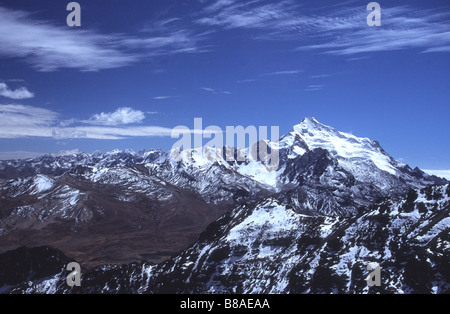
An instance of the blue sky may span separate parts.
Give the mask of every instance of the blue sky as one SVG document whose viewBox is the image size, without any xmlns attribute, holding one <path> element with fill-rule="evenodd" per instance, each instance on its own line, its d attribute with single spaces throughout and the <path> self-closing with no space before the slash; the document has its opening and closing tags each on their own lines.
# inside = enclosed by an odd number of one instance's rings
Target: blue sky
<svg viewBox="0 0 450 314">
<path fill-rule="evenodd" d="M 223 128 L 229 125 L 279 126 L 282 135 L 305 118 L 313 116 L 323 123 L 353 134 L 378 140 L 388 153 L 412 166 L 427 169 L 450 169 L 449 121 L 450 113 L 450 5 L 447 0 L 417 1 L 378 1 L 382 9 L 382 26 L 370 28 L 366 22 L 368 1 L 338 1 L 193 0 L 77 1 L 81 6 L 81 27 L 68 27 L 66 23 L 68 1 L 0 0 L 0 156 L 14 156 L 15 152 L 49 153 L 74 150 L 89 152 L 97 150 L 162 148 L 167 151 L 177 140 L 169 138 L 171 129 L 181 124 L 193 128 L 194 117 L 202 117 L 204 126 L 217 125 Z"/>
</svg>

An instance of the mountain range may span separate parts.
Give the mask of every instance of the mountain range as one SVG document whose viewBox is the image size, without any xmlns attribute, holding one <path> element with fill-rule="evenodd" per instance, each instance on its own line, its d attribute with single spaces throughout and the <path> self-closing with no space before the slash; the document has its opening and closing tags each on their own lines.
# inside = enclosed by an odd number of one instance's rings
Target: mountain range
<svg viewBox="0 0 450 314">
<path fill-rule="evenodd" d="M 91 154 L 79 153 L 60 156 L 49 155 L 33 159 L 0 161 L 0 288 L 0 292 L 52 293 L 375 293 L 449 293 L 449 187 L 447 181 L 400 162 L 388 155 L 377 141 L 352 135 L 322 124 L 313 118 L 307 118 L 275 142 L 267 142 L 268 147 L 279 150 L 279 168 L 272 169 L 262 160 L 229 161 L 217 154 L 199 154 L 194 150 L 185 150 L 177 160 L 173 153 L 159 150 L 98 152 Z M 66 284 L 66 263 L 73 259 L 83 266 L 83 287 L 70 288 Z M 367 263 L 378 263 L 382 267 L 383 286 L 367 287 Z"/>
</svg>

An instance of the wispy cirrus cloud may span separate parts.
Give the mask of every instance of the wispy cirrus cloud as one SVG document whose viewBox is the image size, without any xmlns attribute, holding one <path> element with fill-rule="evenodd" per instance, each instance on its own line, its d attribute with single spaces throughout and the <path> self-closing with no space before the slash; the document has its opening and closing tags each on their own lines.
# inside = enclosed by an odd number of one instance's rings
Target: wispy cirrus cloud
<svg viewBox="0 0 450 314">
<path fill-rule="evenodd" d="M 22 58 L 38 71 L 53 71 L 60 68 L 74 68 L 89 71 L 93 71 L 124 66 L 136 61 L 138 56 L 124 53 L 113 44 L 118 40 L 114 36 L 98 34 L 93 32 L 82 30 L 76 32 L 70 31 L 65 28 L 52 25 L 48 22 L 34 19 L 32 15 L 26 12 L 12 10 L 0 7 L 0 19 L 2 24 L 0 28 L 0 56 Z"/>
<path fill-rule="evenodd" d="M 153 100 L 165 100 L 177 98 L 181 97 L 179 96 L 173 96 L 165 95 L 163 96 L 157 96 L 153 97 Z"/>
<path fill-rule="evenodd" d="M 309 50 L 338 55 L 349 55 L 416 48 L 424 53 L 439 52 L 450 52 L 450 15 L 447 9 L 436 8 L 432 10 L 403 6 L 392 7 L 382 6 L 382 27 L 369 27 L 366 22 L 368 12 L 365 5 L 354 1 L 350 1 L 327 8 L 311 10 L 294 1 L 282 0 L 277 2 L 261 0 L 246 1 L 230 0 L 217 0 L 204 8 L 203 14 L 195 21 L 200 24 L 225 30 L 234 29 L 253 29 L 259 31 L 253 35 L 253 39 L 300 42 L 297 50 Z"/>
<path fill-rule="evenodd" d="M 182 53 L 192 53 L 200 51 L 197 43 L 202 34 L 196 35 L 193 31 L 168 26 L 172 23 L 160 23 L 160 27 L 151 31 L 143 30 L 132 35 L 122 34 L 104 34 L 84 29 L 75 31 L 63 26 L 56 26 L 47 21 L 37 19 L 30 13 L 22 11 L 8 9 L 0 6 L 0 56 L 22 59 L 38 71 L 53 71 L 64 68 L 78 69 L 84 71 L 95 71 L 122 67 L 127 66 L 153 56 Z"/>
<path fill-rule="evenodd" d="M 329 78 L 342 75 L 348 72 L 349 71 L 343 71 L 339 72 L 327 73 L 316 74 L 310 75 L 309 78 L 314 79 L 318 79 L 316 80 Z"/>
<path fill-rule="evenodd" d="M 134 37 L 124 38 L 119 41 L 118 44 L 121 48 L 128 50 L 132 49 L 141 51 L 143 55 L 150 56 L 169 55 L 183 53 L 201 53 L 209 51 L 204 47 L 200 47 L 199 42 L 204 38 L 205 34 L 196 34 L 193 30 L 185 29 L 169 28 L 162 32 L 160 31 L 145 32 L 139 37 Z"/>
<path fill-rule="evenodd" d="M 243 83 L 250 83 L 255 82 L 264 78 L 269 77 L 273 77 L 290 76 L 300 74 L 304 72 L 300 70 L 282 70 L 284 71 L 279 71 L 264 73 L 257 76 L 257 78 L 247 79 L 239 80 L 235 82 L 240 84 Z"/>
<path fill-rule="evenodd" d="M 296 70 L 287 70 L 285 71 L 280 71 L 267 73 L 260 75 L 263 76 L 274 76 L 289 75 L 293 75 L 302 73 L 302 71 Z"/>
<path fill-rule="evenodd" d="M 26 81 L 23 79 L 9 79 L 5 80 L 8 82 L 21 83 Z"/>
<path fill-rule="evenodd" d="M 324 85 L 310 85 L 303 90 L 309 92 L 314 91 L 318 91 L 323 89 L 324 87 Z"/>
<path fill-rule="evenodd" d="M 406 6 L 400 7 L 383 7 L 382 12 L 382 27 L 368 27 L 365 23 L 367 11 L 360 9 L 343 9 L 326 16 L 310 17 L 311 25 L 308 30 L 303 29 L 303 33 L 320 34 L 315 40 L 317 44 L 309 44 L 299 47 L 298 50 L 316 50 L 327 54 L 344 55 L 353 55 L 357 54 L 408 49 L 419 49 L 422 53 L 437 52 L 450 52 L 450 25 L 449 20 L 450 14 L 435 10 L 421 10 Z"/>
<path fill-rule="evenodd" d="M 250 83 L 255 82 L 258 80 L 256 79 L 245 79 L 241 80 L 238 80 L 235 82 L 240 84 L 243 83 Z"/>
<path fill-rule="evenodd" d="M 16 100 L 26 99 L 33 98 L 35 95 L 26 88 L 24 87 L 17 88 L 19 89 L 12 90 L 4 83 L 0 83 L 0 96 Z"/>
<path fill-rule="evenodd" d="M 202 9 L 194 13 L 190 12 L 176 17 L 170 16 L 152 22 L 132 34 L 110 34 L 84 29 L 72 30 L 63 26 L 58 26 L 48 21 L 38 19 L 32 13 L 0 7 L 0 57 L 20 58 L 39 71 L 54 71 L 65 68 L 70 68 L 85 71 L 97 71 L 128 66 L 149 58 L 166 55 L 199 53 L 208 52 L 213 46 L 210 41 L 218 31 L 238 29 L 249 29 L 253 30 L 250 40 L 265 40 L 290 41 L 297 44 L 297 51 L 315 51 L 338 55 L 349 55 L 416 48 L 425 53 L 443 53 L 450 52 L 450 21 L 448 11 L 437 9 L 431 10 L 420 9 L 408 6 L 392 7 L 382 7 L 382 27 L 368 27 L 366 23 L 367 13 L 366 6 L 354 1 L 336 5 L 332 8 L 310 9 L 293 0 L 270 1 L 266 0 L 216 0 L 204 5 Z"/>
<path fill-rule="evenodd" d="M 45 126 L 51 124 L 57 119 L 58 115 L 57 113 L 53 111 L 48 109 L 25 105 L 17 104 L 4 104 L 0 106 L 0 112 L 1 124 L 9 127 L 16 125 L 20 126 L 35 125 L 41 125 Z"/>
<path fill-rule="evenodd" d="M 172 133 L 172 129 L 158 126 L 134 126 L 118 127 L 88 126 L 76 126 L 78 127 L 58 128 L 52 129 L 52 137 L 58 139 L 67 139 L 82 138 L 87 139 L 110 140 L 116 140 L 140 137 L 170 137 Z"/>
<path fill-rule="evenodd" d="M 247 1 L 227 0 L 218 0 L 204 9 L 205 14 L 196 21 L 199 24 L 222 27 L 226 29 L 243 28 L 270 29 L 278 29 L 286 26 L 286 20 L 290 20 L 294 17 L 292 13 L 294 8 L 299 7 L 290 1 L 269 2 L 260 0 Z"/>
<path fill-rule="evenodd" d="M 333 74 L 318 74 L 314 75 L 311 75 L 310 78 L 317 79 L 324 78 L 328 78 L 333 76 Z"/>
<path fill-rule="evenodd" d="M 58 115 L 56 112 L 47 109 L 17 104 L 6 104 L 4 105 L 0 105 L 0 138 L 14 138 L 38 136 L 47 137 L 52 137 L 52 129 L 51 127 L 57 119 Z"/>
<path fill-rule="evenodd" d="M 232 93 L 229 91 L 227 91 L 215 89 L 208 87 L 201 87 L 201 90 L 205 91 L 212 94 L 218 95 L 222 94 L 226 95 L 230 95 Z"/>
</svg>

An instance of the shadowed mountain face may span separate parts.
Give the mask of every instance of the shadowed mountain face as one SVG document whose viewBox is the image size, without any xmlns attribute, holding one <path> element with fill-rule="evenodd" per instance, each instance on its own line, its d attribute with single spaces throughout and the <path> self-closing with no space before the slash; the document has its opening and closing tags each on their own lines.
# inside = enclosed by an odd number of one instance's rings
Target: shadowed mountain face
<svg viewBox="0 0 450 314">
<path fill-rule="evenodd" d="M 137 262 L 144 260 L 159 263 L 192 245 L 208 225 L 226 213 L 247 206 L 260 206 L 269 202 L 309 217 L 325 216 L 329 219 L 355 218 L 362 206 L 368 207 L 382 197 L 404 197 L 411 188 L 421 188 L 435 184 L 446 184 L 445 180 L 434 177 L 396 161 L 383 150 L 378 142 L 344 133 L 322 124 L 312 118 L 307 118 L 277 142 L 267 143 L 271 149 L 279 150 L 280 162 L 277 170 L 270 172 L 263 162 L 248 159 L 244 162 L 230 162 L 214 154 L 195 154 L 191 151 L 184 151 L 180 160 L 174 161 L 173 152 L 166 153 L 159 150 L 142 151 L 137 153 L 130 151 L 116 151 L 108 153 L 80 154 L 61 156 L 45 156 L 35 159 L 0 162 L 0 253 L 15 249 L 21 246 L 36 247 L 45 245 L 54 247 L 90 267 L 104 264 Z"/>
<path fill-rule="evenodd" d="M 46 278 L 60 274 L 64 271 L 66 266 L 71 261 L 61 251 L 47 247 L 32 248 L 32 249 L 22 247 L 12 251 L 0 255 L 0 293 L 4 293 L 11 287 L 27 282 L 41 281 Z"/>
<path fill-rule="evenodd" d="M 248 205 L 240 205 L 210 225 L 193 246 L 167 261 L 158 265 L 144 263 L 119 266 L 102 266 L 82 272 L 82 287 L 69 288 L 65 282 L 67 274 L 63 268 L 68 259 L 56 251 L 48 248 L 32 249 L 20 249 L 0 255 L 0 269 L 10 268 L 10 272 L 0 272 L 0 282 L 8 283 L 0 291 L 10 293 L 250 293 L 254 294 L 279 293 L 450 293 L 450 276 L 448 247 L 450 243 L 450 186 L 446 185 L 411 191 L 405 200 L 384 199 L 350 218 L 302 215 L 274 198 Z M 369 273 L 367 264 L 379 263 L 381 270 L 380 287 L 369 287 L 366 281 Z M 13 259 L 24 261 L 18 266 L 11 266 Z M 31 273 L 35 274 L 25 281 L 23 275 Z M 53 261 L 48 266 L 45 261 Z"/>
</svg>

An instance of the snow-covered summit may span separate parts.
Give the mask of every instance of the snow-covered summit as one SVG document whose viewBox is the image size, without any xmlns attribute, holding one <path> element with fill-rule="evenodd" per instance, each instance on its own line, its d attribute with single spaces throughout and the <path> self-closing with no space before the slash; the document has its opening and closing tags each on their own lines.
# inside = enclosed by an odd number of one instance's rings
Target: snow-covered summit
<svg viewBox="0 0 450 314">
<path fill-rule="evenodd" d="M 308 150 L 313 150 L 317 148 L 325 149 L 334 157 L 338 158 L 340 165 L 347 170 L 355 170 L 355 165 L 360 162 L 371 162 L 380 170 L 396 175 L 398 163 L 384 151 L 377 141 L 366 138 L 358 137 L 349 133 L 339 131 L 329 126 L 320 123 L 314 118 L 305 118 L 301 123 L 293 127 L 293 129 L 280 140 L 280 147 L 287 147 L 294 144 L 293 154 L 303 155 Z"/>
</svg>

